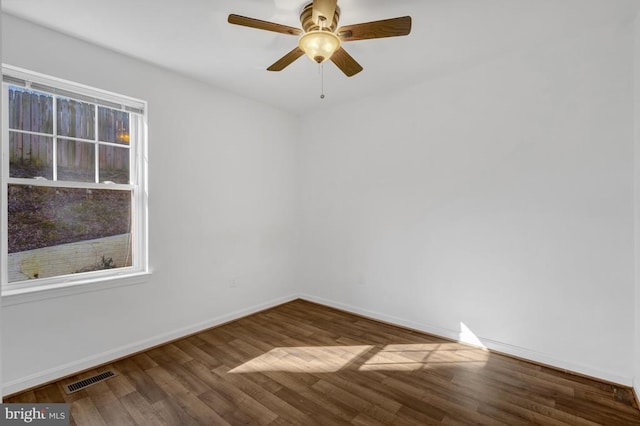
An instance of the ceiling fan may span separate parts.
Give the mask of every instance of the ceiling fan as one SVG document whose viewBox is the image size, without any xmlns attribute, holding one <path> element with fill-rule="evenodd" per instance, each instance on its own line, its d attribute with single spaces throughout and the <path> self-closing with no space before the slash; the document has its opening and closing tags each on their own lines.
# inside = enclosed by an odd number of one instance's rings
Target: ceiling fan
<svg viewBox="0 0 640 426">
<path fill-rule="evenodd" d="M 345 26 L 337 28 L 340 15 L 340 10 L 337 4 L 337 0 L 314 0 L 303 8 L 300 17 L 302 29 L 233 14 L 228 15 L 228 23 L 295 36 L 300 36 L 298 46 L 270 66 L 267 70 L 272 71 L 281 71 L 300 57 L 305 54 L 313 61 L 320 63 L 330 60 L 349 78 L 363 70 L 362 66 L 342 48 L 342 43 L 361 40 L 400 36 L 404 36 L 410 34 L 412 21 L 410 16 L 401 17 Z"/>
</svg>

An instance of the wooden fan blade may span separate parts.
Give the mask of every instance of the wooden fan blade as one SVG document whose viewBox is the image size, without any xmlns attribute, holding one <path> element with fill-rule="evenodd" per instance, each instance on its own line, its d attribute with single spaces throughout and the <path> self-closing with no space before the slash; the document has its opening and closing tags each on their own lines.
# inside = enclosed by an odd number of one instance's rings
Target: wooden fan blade
<svg viewBox="0 0 640 426">
<path fill-rule="evenodd" d="M 363 70 L 362 66 L 341 47 L 330 57 L 332 62 L 347 76 L 350 77 L 358 73 Z"/>
<path fill-rule="evenodd" d="M 233 14 L 230 14 L 227 21 L 231 24 L 239 25 L 257 29 L 292 35 L 301 35 L 302 31 L 301 29 L 270 22 Z"/>
<path fill-rule="evenodd" d="M 280 71 L 287 67 L 301 56 L 305 54 L 300 48 L 296 47 L 292 51 L 288 53 L 269 67 L 267 70 L 270 71 Z"/>
<path fill-rule="evenodd" d="M 320 25 L 320 19 L 324 18 L 323 27 L 330 27 L 333 21 L 333 20 L 337 5 L 337 0 L 313 0 L 313 9 L 312 18 L 314 22 L 318 25 Z"/>
<path fill-rule="evenodd" d="M 410 16 L 389 19 L 358 24 L 345 26 L 339 28 L 337 33 L 343 42 L 390 37 L 403 36 L 408 35 L 411 30 L 412 20 Z"/>
</svg>

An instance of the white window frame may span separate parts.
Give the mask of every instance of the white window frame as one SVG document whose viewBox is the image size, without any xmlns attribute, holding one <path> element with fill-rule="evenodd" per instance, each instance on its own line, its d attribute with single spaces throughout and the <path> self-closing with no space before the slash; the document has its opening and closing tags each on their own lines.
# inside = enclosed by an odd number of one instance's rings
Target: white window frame
<svg viewBox="0 0 640 426">
<path fill-rule="evenodd" d="M 23 69 L 2 64 L 2 135 L 0 161 L 1 178 L 0 193 L 0 277 L 2 304 L 22 303 L 29 300 L 103 289 L 106 286 L 116 286 L 139 282 L 141 278 L 149 273 L 148 258 L 148 195 L 147 172 L 148 161 L 147 148 L 147 103 L 141 100 L 113 93 Z M 3 265 L 8 265 L 8 184 L 33 184 L 35 179 L 15 178 L 9 177 L 9 152 L 8 105 L 4 104 L 8 98 L 8 85 L 14 85 L 53 95 L 95 104 L 97 118 L 99 106 L 130 112 L 130 135 L 133 142 L 130 146 L 130 168 L 132 179 L 131 184 L 80 183 L 64 181 L 36 181 L 39 186 L 98 189 L 109 190 L 124 190 L 132 192 L 132 221 L 131 225 L 132 247 L 132 266 L 8 283 L 8 269 Z M 98 149 L 98 143 L 96 139 L 96 156 Z"/>
</svg>

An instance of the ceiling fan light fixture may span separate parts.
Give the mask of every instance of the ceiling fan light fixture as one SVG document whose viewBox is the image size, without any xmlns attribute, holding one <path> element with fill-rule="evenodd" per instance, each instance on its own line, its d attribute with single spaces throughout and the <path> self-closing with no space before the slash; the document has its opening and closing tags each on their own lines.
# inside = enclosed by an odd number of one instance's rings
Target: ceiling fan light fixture
<svg viewBox="0 0 640 426">
<path fill-rule="evenodd" d="M 322 63 L 330 59 L 347 77 L 352 77 L 363 70 L 362 66 L 341 47 L 342 43 L 390 37 L 406 36 L 411 33 L 412 20 L 410 16 L 406 16 L 338 27 L 340 16 L 340 8 L 337 0 L 308 0 L 300 14 L 301 29 L 258 19 L 232 14 L 228 16 L 228 23 L 262 30 L 291 35 L 300 37 L 296 47 L 266 69 L 270 71 L 281 71 L 306 54 L 313 62 Z"/>
<path fill-rule="evenodd" d="M 317 63 L 321 63 L 331 58 L 332 55 L 340 48 L 341 42 L 338 36 L 329 31 L 317 30 L 306 32 L 299 40 L 298 46 L 310 59 Z"/>
</svg>

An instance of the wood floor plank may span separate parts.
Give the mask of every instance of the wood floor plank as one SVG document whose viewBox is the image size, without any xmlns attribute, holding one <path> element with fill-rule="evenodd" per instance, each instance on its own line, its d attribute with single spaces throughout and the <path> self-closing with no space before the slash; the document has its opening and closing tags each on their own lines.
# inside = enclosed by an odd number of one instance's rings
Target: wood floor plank
<svg viewBox="0 0 640 426">
<path fill-rule="evenodd" d="M 369 415 L 376 418 L 381 415 L 385 419 L 393 419 L 395 414 L 402 407 L 402 403 L 379 392 L 381 383 L 377 382 L 365 381 L 364 377 L 360 375 L 349 376 L 348 374 L 343 374 L 339 376 L 335 375 L 324 375 L 323 380 L 327 381 L 346 392 L 359 397 L 372 404 L 372 411 L 378 414 L 374 415 L 368 410 L 363 411 Z"/>
<path fill-rule="evenodd" d="M 162 390 L 146 373 L 146 372 L 140 369 L 139 366 L 130 359 L 125 359 L 118 363 L 121 372 L 126 375 L 129 380 L 136 390 L 152 404 L 163 399 L 167 398 L 167 393 Z"/>
<path fill-rule="evenodd" d="M 166 417 L 162 417 L 147 400 L 139 392 L 132 392 L 118 398 L 124 408 L 134 421 L 136 425 L 147 426 L 164 425 L 169 423 L 165 421 Z"/>
<path fill-rule="evenodd" d="M 120 375 L 112 378 L 105 382 L 116 397 L 120 399 L 127 395 L 136 391 L 135 387 L 131 383 L 126 376 Z"/>
<path fill-rule="evenodd" d="M 393 423 L 383 422 L 371 417 L 364 413 L 359 413 L 350 423 L 356 426 L 382 426 L 391 424 Z"/>
<path fill-rule="evenodd" d="M 213 410 L 194 395 L 168 371 L 160 365 L 149 369 L 145 371 L 157 385 L 167 393 L 173 401 L 192 417 L 200 424 L 206 424 L 206 422 L 215 422 L 214 424 L 225 425 L 229 424 Z"/>
<path fill-rule="evenodd" d="M 422 395 L 421 400 L 433 407 L 438 407 L 446 412 L 443 418 L 443 423 L 445 418 L 450 422 L 460 422 L 464 424 L 479 423 L 489 425 L 501 423 L 478 412 L 479 403 L 470 399 L 464 400 L 460 398 L 453 398 L 444 392 L 438 392 L 431 389 L 424 391 L 420 391 L 421 383 L 406 380 L 402 380 L 391 378 L 385 384 L 395 388 L 399 388 L 414 394 Z"/>
<path fill-rule="evenodd" d="M 157 366 L 157 364 L 150 356 L 150 351 L 147 352 L 139 353 L 129 358 L 131 362 L 132 361 L 137 367 L 143 371 Z"/>
<path fill-rule="evenodd" d="M 235 401 L 236 405 L 244 408 L 246 412 L 260 419 L 268 419 L 267 423 L 273 421 L 278 415 L 283 413 L 283 404 L 271 394 L 249 380 L 244 378 L 240 375 L 230 374 L 229 370 L 226 366 L 222 366 L 211 371 L 216 377 L 218 382 L 224 383 L 225 389 L 228 393 L 231 400 Z M 288 415 L 289 406 L 284 406 L 285 411 Z M 269 409 L 262 403 L 268 403 Z"/>
<path fill-rule="evenodd" d="M 389 411 L 380 406 L 373 403 L 364 392 L 349 392 L 338 386 L 324 379 L 322 379 L 312 386 L 322 392 L 330 398 L 355 409 L 359 413 L 352 419 L 352 423 L 359 418 L 358 422 L 362 421 L 363 418 L 372 419 L 376 422 L 391 424 L 396 418 L 395 413 Z"/>
<path fill-rule="evenodd" d="M 136 422 L 127 411 L 123 404 L 117 399 L 112 400 L 114 401 L 100 404 L 96 403 L 97 409 L 102 417 L 108 425 L 131 426 L 136 425 Z"/>
<path fill-rule="evenodd" d="M 74 402 L 71 406 L 70 412 L 73 419 L 78 425 L 95 426 L 107 426 L 107 424 L 101 415 L 90 397 L 85 397 Z"/>
<path fill-rule="evenodd" d="M 290 421 L 295 424 L 302 424 L 311 421 L 306 415 L 284 400 L 275 395 L 284 387 L 282 385 L 263 387 L 264 382 L 278 383 L 259 373 L 252 373 L 254 374 L 226 375 L 232 384 L 268 406 L 279 418 Z"/>
<path fill-rule="evenodd" d="M 330 410 L 318 404 L 313 400 L 308 398 L 304 395 L 296 392 L 289 388 L 285 387 L 276 393 L 276 396 L 306 415 L 308 419 L 312 419 L 314 423 L 330 425 L 348 425 L 350 422 L 342 418 L 334 412 L 335 406 L 332 406 Z"/>
<path fill-rule="evenodd" d="M 197 345 L 190 341 L 192 340 L 184 339 L 179 341 L 175 342 L 175 345 L 193 358 L 206 365 L 210 369 L 212 369 L 222 365 L 222 362 L 217 359 Z"/>
<path fill-rule="evenodd" d="M 271 425 L 402 425 L 445 424 L 526 425 L 531 424 L 588 426 L 601 425 L 640 425 L 640 411 L 630 389 L 572 374 L 376 321 L 302 300 L 296 300 L 146 351 L 75 376 L 6 398 L 4 402 L 66 402 L 71 404 L 71 425 Z M 112 366 L 120 375 L 69 395 L 62 391 L 62 385 L 101 372 Z"/>
<path fill-rule="evenodd" d="M 64 403 L 65 401 L 63 393 L 60 388 L 57 384 L 50 384 L 43 387 L 39 388 L 34 391 L 34 394 L 36 401 L 40 401 L 54 403 Z"/>
<path fill-rule="evenodd" d="M 191 372 L 182 365 L 173 363 L 161 367 L 183 386 L 186 391 L 195 395 L 199 395 L 210 390 L 210 386 L 199 378 L 199 377 Z"/>
<path fill-rule="evenodd" d="M 215 411 L 230 424 L 252 424 L 253 420 L 249 415 L 238 408 L 234 403 L 223 396 L 212 390 L 210 390 L 197 397 Z"/>
<path fill-rule="evenodd" d="M 156 401 L 153 405 L 154 410 L 162 420 L 166 424 L 170 426 L 176 425 L 187 426 L 195 426 L 204 424 L 196 420 L 189 412 L 179 405 L 177 401 L 168 397 L 167 399 Z"/>
<path fill-rule="evenodd" d="M 30 390 L 5 399 L 4 402 L 7 403 L 37 403 L 37 398 L 34 391 Z M 49 400 L 44 402 L 50 402 Z"/>
</svg>

